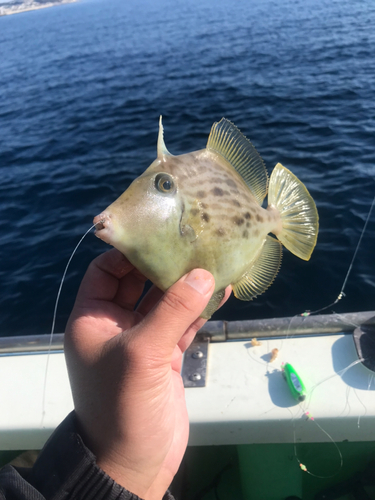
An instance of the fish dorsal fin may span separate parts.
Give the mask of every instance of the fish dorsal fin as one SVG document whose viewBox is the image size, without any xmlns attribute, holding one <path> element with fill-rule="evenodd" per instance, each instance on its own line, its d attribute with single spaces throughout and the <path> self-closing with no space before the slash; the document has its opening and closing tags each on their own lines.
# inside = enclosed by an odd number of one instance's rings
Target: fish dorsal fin
<svg viewBox="0 0 375 500">
<path fill-rule="evenodd" d="M 260 205 L 261 205 L 267 193 L 268 185 L 268 175 L 263 160 L 252 144 L 240 131 L 235 125 L 223 117 L 219 122 L 215 122 L 212 127 L 208 140 L 206 148 L 219 154 L 225 158 L 236 170 L 244 180 Z"/>
<path fill-rule="evenodd" d="M 165 156 L 172 156 L 167 149 L 165 145 L 164 138 L 164 129 L 162 123 L 162 117 L 160 114 L 159 125 L 159 131 L 157 145 L 157 156 L 160 160 L 161 159 Z"/>
<path fill-rule="evenodd" d="M 270 236 L 267 236 L 259 255 L 251 267 L 243 277 L 236 283 L 232 284 L 235 297 L 241 300 L 249 300 L 263 293 L 272 283 L 277 274 L 281 263 L 282 253 L 282 247 L 280 242 Z"/>
</svg>

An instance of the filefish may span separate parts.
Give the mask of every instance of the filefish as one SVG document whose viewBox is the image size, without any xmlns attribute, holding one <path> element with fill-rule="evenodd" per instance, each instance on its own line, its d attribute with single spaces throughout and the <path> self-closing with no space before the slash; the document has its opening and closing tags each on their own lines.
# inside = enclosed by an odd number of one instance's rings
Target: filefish
<svg viewBox="0 0 375 500">
<path fill-rule="evenodd" d="M 208 319 L 215 312 L 224 294 L 225 288 L 230 284 L 236 297 L 241 300 L 250 300 L 264 292 L 273 281 L 280 267 L 282 255 L 282 244 L 300 259 L 309 260 L 317 241 L 318 227 L 318 214 L 314 201 L 303 183 L 280 163 L 276 165 L 269 180 L 264 162 L 250 141 L 231 122 L 224 118 L 213 124 L 205 149 L 175 156 L 168 151 L 165 145 L 162 121 L 160 116 L 156 159 L 141 176 L 135 179 L 125 192 L 105 210 L 94 218 L 97 236 L 123 253 L 131 263 L 160 289 L 165 291 L 182 276 L 195 268 L 203 268 L 212 273 L 215 279 L 215 292 L 201 316 Z M 261 207 L 268 192 L 268 208 Z"/>
</svg>

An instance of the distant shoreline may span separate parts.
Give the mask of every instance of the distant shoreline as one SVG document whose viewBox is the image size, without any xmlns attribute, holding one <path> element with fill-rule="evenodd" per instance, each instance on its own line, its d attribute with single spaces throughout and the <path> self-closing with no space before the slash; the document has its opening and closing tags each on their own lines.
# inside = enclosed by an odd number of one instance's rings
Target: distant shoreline
<svg viewBox="0 0 375 500">
<path fill-rule="evenodd" d="M 12 4 L 9 6 L 0 6 L 0 17 L 24 12 L 46 8 L 68 3 L 74 3 L 79 0 L 58 0 L 42 4 L 38 2 L 29 2 L 21 4 Z M 5 5 L 7 4 L 2 4 Z"/>
</svg>

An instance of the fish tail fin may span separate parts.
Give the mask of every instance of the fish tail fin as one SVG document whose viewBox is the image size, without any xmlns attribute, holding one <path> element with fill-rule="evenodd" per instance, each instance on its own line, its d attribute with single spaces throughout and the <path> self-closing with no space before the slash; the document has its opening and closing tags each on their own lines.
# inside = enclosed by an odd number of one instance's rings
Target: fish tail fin
<svg viewBox="0 0 375 500">
<path fill-rule="evenodd" d="M 275 233 L 280 242 L 295 255 L 304 260 L 309 260 L 316 244 L 319 224 L 318 222 L 319 218 L 315 203 L 305 186 L 298 178 L 282 165 L 279 162 L 275 167 L 270 178 L 268 197 L 268 203 L 279 211 L 281 217 L 282 229 Z"/>
</svg>

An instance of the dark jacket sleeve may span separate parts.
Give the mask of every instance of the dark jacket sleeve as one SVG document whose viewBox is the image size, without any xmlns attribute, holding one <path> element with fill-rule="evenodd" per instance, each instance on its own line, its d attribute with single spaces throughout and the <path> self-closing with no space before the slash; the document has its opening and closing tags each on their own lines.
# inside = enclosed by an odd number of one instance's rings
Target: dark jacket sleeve
<svg viewBox="0 0 375 500">
<path fill-rule="evenodd" d="M 9 465 L 0 470 L 0 500 L 141 500 L 138 496 L 129 492 L 118 484 L 96 465 L 95 457 L 92 453 L 84 444 L 77 431 L 75 414 L 73 411 L 58 427 L 47 442 L 32 469 L 22 468 L 16 468 Z M 170 494 L 166 493 L 164 500 L 174 500 Z"/>
</svg>

